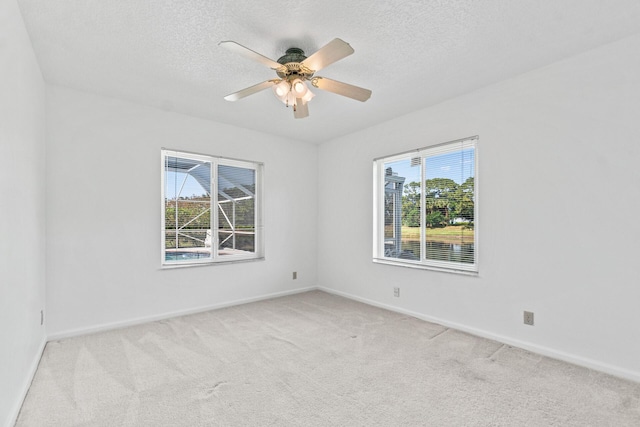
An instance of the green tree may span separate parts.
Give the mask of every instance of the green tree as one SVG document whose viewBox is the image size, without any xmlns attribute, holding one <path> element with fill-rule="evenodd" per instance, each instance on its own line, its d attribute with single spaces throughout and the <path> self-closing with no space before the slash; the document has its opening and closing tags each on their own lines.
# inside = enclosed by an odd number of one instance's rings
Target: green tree
<svg viewBox="0 0 640 427">
<path fill-rule="evenodd" d="M 457 196 L 457 207 L 456 205 L 457 217 L 463 218 L 467 220 L 472 224 L 474 220 L 474 203 L 475 199 L 474 184 L 474 177 L 469 177 L 464 183 L 460 185 L 459 189 L 459 193 Z"/>
<path fill-rule="evenodd" d="M 426 226 L 431 228 L 443 226 L 445 222 L 445 218 L 440 211 L 433 211 L 435 212 L 428 213 L 425 218 Z"/>
<path fill-rule="evenodd" d="M 458 190 L 459 186 L 456 182 L 448 178 L 433 178 L 425 181 L 425 199 L 426 215 L 435 214 L 437 211 L 443 219 L 440 223 L 447 223 L 451 218 L 452 209 L 454 209 L 455 195 Z M 439 218 L 437 215 L 431 218 Z"/>
<path fill-rule="evenodd" d="M 402 200 L 402 223 L 404 226 L 415 227 L 420 227 L 420 182 L 411 182 L 404 185 L 404 188 Z"/>
<path fill-rule="evenodd" d="M 433 178 L 425 181 L 425 194 L 427 198 L 442 199 L 446 199 L 450 197 L 458 188 L 458 184 L 451 179 L 447 178 Z"/>
<path fill-rule="evenodd" d="M 437 227 L 447 225 L 455 218 L 463 218 L 473 225 L 474 217 L 474 177 L 469 177 L 464 183 L 458 184 L 450 178 L 433 178 L 425 181 L 425 219 L 427 227 Z M 414 181 L 404 185 L 402 201 L 402 222 L 403 226 L 416 227 L 420 226 L 420 184 Z"/>
</svg>

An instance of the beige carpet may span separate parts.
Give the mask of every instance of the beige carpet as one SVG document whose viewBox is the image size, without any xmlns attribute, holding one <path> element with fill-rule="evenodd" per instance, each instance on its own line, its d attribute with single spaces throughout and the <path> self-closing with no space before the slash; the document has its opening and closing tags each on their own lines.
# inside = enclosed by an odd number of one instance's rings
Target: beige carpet
<svg viewBox="0 0 640 427">
<path fill-rule="evenodd" d="M 18 419 L 19 426 L 640 426 L 640 385 L 412 318 L 320 292 L 311 292 L 49 343 Z"/>
</svg>

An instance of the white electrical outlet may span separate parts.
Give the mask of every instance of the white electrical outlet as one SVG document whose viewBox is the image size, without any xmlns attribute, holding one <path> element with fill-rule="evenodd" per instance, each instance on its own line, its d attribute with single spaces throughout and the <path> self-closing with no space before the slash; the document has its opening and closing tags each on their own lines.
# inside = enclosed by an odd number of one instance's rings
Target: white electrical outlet
<svg viewBox="0 0 640 427">
<path fill-rule="evenodd" d="M 398 287 L 394 287 L 394 297 L 399 297 L 400 295 L 400 288 Z"/>
<path fill-rule="evenodd" d="M 534 314 L 533 312 L 525 311 L 524 312 L 523 316 L 524 324 L 533 326 L 534 324 Z"/>
</svg>

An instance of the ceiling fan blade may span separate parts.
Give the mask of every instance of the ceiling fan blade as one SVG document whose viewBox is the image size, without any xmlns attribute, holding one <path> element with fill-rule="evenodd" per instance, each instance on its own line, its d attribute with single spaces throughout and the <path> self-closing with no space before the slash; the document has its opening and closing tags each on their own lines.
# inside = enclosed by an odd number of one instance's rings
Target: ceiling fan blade
<svg viewBox="0 0 640 427">
<path fill-rule="evenodd" d="M 309 116 L 308 103 L 303 102 L 301 98 L 297 98 L 296 101 L 296 106 L 294 109 L 294 116 L 296 119 L 308 117 Z"/>
<path fill-rule="evenodd" d="M 279 69 L 283 67 L 283 65 L 252 50 L 233 41 L 222 41 L 218 44 L 230 51 L 237 53 L 245 57 L 263 64 L 264 65 L 275 70 Z"/>
<path fill-rule="evenodd" d="M 321 48 L 303 61 L 302 64 L 315 72 L 316 72 L 339 60 L 344 58 L 354 53 L 353 49 L 349 44 L 338 38 L 336 38 Z"/>
<path fill-rule="evenodd" d="M 363 102 L 369 99 L 372 93 L 370 90 L 322 77 L 315 77 L 311 79 L 311 83 L 314 87 L 340 95 L 354 99 Z"/>
<path fill-rule="evenodd" d="M 263 90 L 269 88 L 281 81 L 277 79 L 269 80 L 252 86 L 236 92 L 231 94 L 224 97 L 225 100 L 230 101 L 236 101 L 243 98 Z"/>
</svg>

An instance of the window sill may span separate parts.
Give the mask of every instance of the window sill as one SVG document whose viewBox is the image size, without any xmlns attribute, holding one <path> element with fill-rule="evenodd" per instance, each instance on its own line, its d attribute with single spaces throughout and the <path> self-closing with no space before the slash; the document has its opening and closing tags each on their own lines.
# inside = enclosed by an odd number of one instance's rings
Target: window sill
<svg viewBox="0 0 640 427">
<path fill-rule="evenodd" d="M 266 260 L 264 256 L 260 257 L 244 258 L 238 258 L 221 261 L 194 262 L 190 263 L 185 262 L 183 263 L 179 263 L 161 264 L 160 270 L 167 270 L 183 268 L 192 267 L 212 266 L 221 265 L 225 265 L 250 262 L 262 261 Z"/>
<path fill-rule="evenodd" d="M 440 272 L 457 274 L 471 276 L 479 276 L 479 272 L 470 270 L 464 270 L 452 268 L 441 267 L 414 262 L 408 261 L 399 261 L 387 258 L 373 258 L 373 263 L 389 265 L 400 267 L 404 267 L 418 269 L 435 271 Z"/>
</svg>

